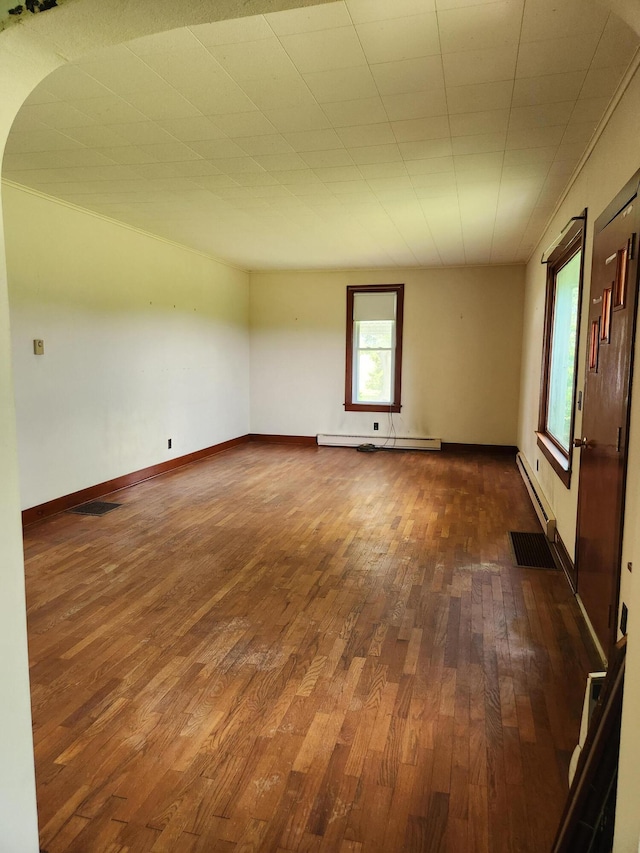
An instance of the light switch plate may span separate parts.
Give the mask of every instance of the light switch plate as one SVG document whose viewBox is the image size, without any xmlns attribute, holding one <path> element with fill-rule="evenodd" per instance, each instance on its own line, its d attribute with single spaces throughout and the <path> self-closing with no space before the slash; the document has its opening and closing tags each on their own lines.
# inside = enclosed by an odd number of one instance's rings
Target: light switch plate
<svg viewBox="0 0 640 853">
<path fill-rule="evenodd" d="M 44 355 L 44 341 L 41 339 L 34 339 L 33 343 L 34 347 L 34 355 Z"/>
</svg>

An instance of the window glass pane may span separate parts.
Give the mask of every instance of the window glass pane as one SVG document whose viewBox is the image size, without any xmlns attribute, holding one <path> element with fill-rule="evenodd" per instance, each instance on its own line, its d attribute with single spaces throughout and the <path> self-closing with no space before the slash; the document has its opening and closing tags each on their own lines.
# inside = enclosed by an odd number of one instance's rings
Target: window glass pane
<svg viewBox="0 0 640 853">
<path fill-rule="evenodd" d="M 387 320 L 381 320 L 377 321 L 361 321 L 356 323 L 356 347 L 360 349 L 367 348 L 387 348 L 391 349 L 393 346 L 393 332 L 394 322 Z"/>
<path fill-rule="evenodd" d="M 391 390 L 392 384 L 392 352 L 388 350 L 361 350 L 357 352 L 356 367 L 356 401 L 361 402 L 366 402 L 388 404 L 392 402 Z"/>
<path fill-rule="evenodd" d="M 568 453 L 570 441 L 573 390 L 574 386 L 576 334 L 578 318 L 577 313 L 579 290 L 581 253 L 579 252 L 556 274 L 555 301 L 552 327 L 547 420 L 547 430 Z"/>
</svg>

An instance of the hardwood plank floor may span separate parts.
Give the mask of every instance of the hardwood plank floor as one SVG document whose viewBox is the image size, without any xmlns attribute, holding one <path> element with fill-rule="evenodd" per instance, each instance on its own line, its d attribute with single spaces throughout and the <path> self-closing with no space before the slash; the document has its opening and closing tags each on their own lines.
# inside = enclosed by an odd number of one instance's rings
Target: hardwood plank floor
<svg viewBox="0 0 640 853">
<path fill-rule="evenodd" d="M 508 457 L 456 452 L 359 454 L 353 450 L 250 444 L 116 493 L 120 508 L 101 518 L 62 514 L 25 530 L 25 544 L 35 749 L 42 847 L 50 853 L 277 851 L 357 853 L 407 851 L 437 853 L 539 853 L 549 848 L 566 794 L 567 762 L 577 738 L 586 671 L 598 667 L 574 599 L 561 572 L 524 570 L 512 567 L 507 530 L 537 530 L 537 522 L 515 465 Z"/>
</svg>

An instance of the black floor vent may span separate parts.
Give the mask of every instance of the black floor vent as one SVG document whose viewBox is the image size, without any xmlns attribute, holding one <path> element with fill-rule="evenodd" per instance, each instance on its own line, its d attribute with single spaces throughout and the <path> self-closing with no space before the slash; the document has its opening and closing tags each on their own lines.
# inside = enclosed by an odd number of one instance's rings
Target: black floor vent
<svg viewBox="0 0 640 853">
<path fill-rule="evenodd" d="M 68 510 L 68 512 L 78 514 L 96 516 L 101 516 L 122 505 L 116 503 L 100 501 L 91 501 Z"/>
<path fill-rule="evenodd" d="M 509 535 L 515 563 L 519 567 L 551 569 L 557 569 L 555 561 L 546 536 L 542 533 L 518 532 L 510 531 Z"/>
</svg>

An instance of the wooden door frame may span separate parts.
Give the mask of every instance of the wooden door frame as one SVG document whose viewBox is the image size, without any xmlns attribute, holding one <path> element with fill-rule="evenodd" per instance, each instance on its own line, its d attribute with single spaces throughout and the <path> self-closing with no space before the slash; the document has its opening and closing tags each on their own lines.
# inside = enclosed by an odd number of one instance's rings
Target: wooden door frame
<svg viewBox="0 0 640 853">
<path fill-rule="evenodd" d="M 603 650 L 608 659 L 616 644 L 622 567 L 621 563 L 624 528 L 624 520 L 626 501 L 630 421 L 631 415 L 631 397 L 634 374 L 635 349 L 637 326 L 637 316 L 640 304 L 637 300 L 631 322 L 631 345 L 629 367 L 629 378 L 626 405 L 626 421 L 624 425 L 624 456 L 618 537 L 611 601 L 612 615 L 608 646 Z M 593 259 L 596 240 L 598 236 L 634 199 L 640 205 L 640 168 L 616 195 L 595 220 L 591 255 L 592 259 L 592 266 L 589 284 L 589 295 L 593 282 Z M 578 489 L 576 553 L 576 562 L 579 596 L 579 571 L 580 513 L 580 492 Z M 636 261 L 636 270 L 633 282 L 627 283 L 634 288 L 637 295 L 640 276 L 640 261 Z M 633 250 L 637 259 L 639 250 L 640 232 L 640 226 Z M 636 222 L 640 225 L 640 212 L 636 212 Z M 587 347 L 586 359 L 588 368 L 589 351 Z M 589 402 L 585 396 L 585 406 Z M 587 376 L 585 372 L 585 385 Z"/>
</svg>

